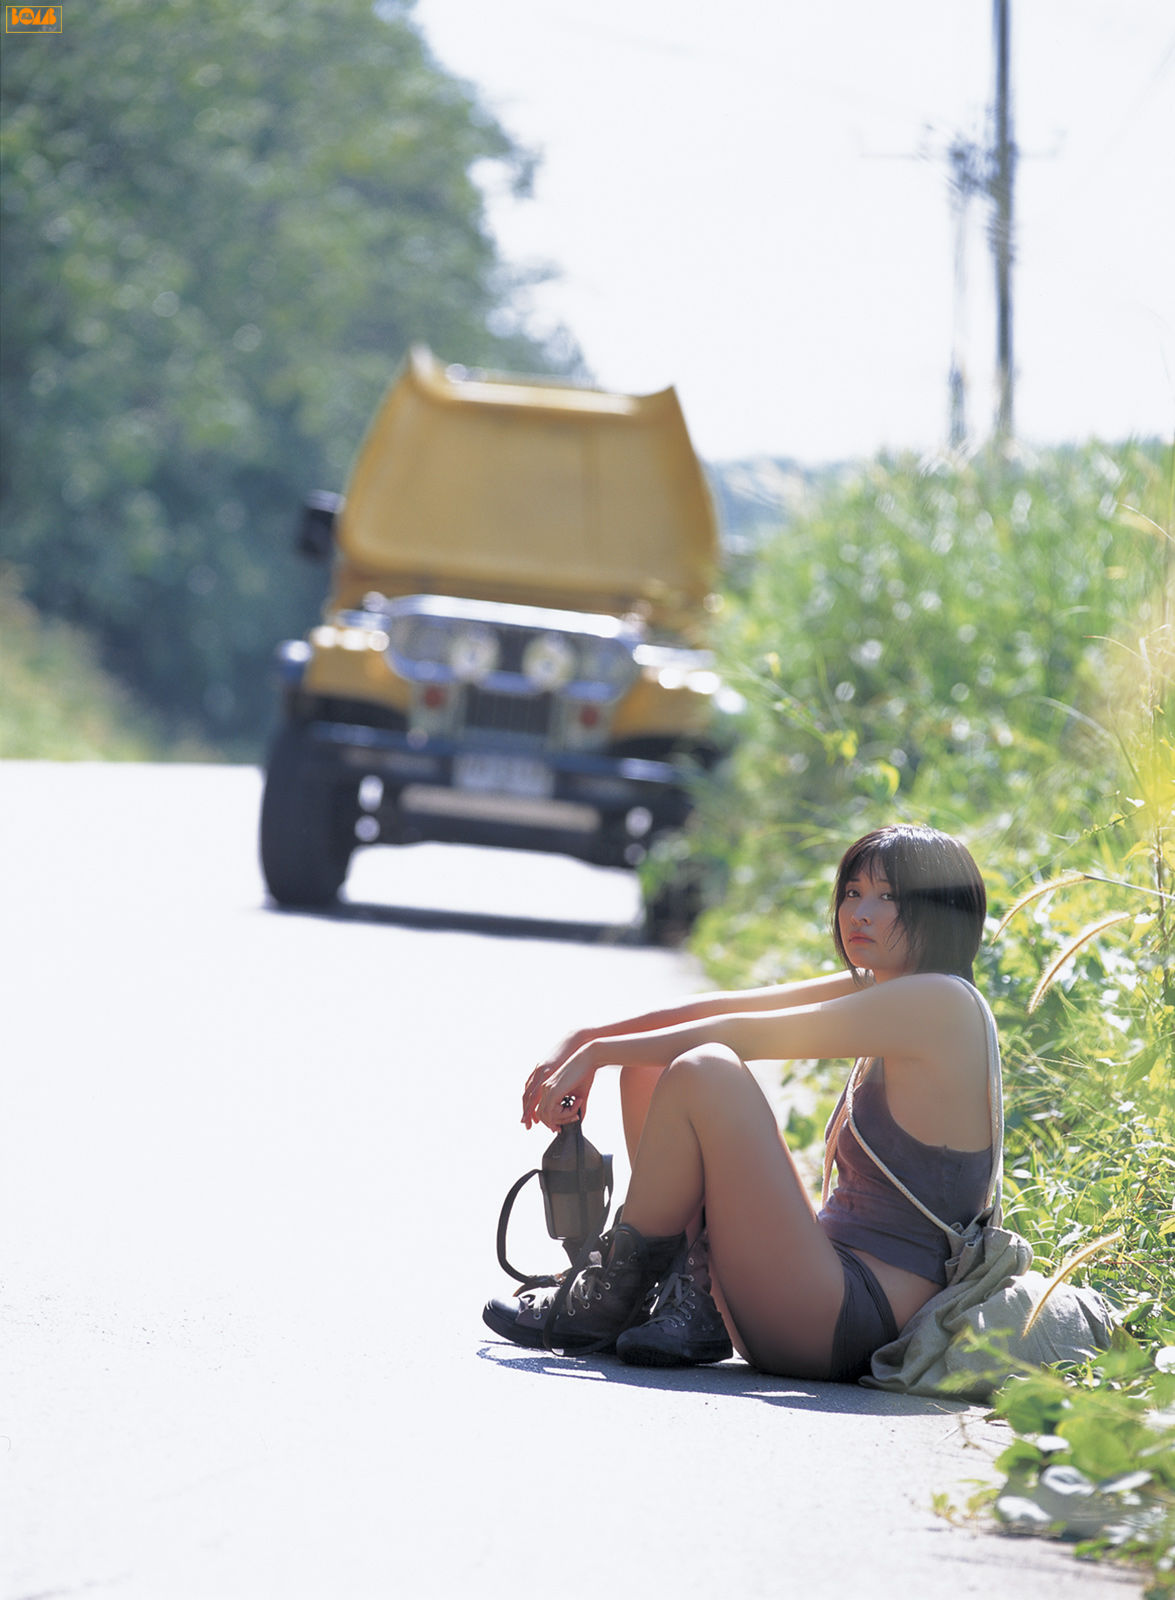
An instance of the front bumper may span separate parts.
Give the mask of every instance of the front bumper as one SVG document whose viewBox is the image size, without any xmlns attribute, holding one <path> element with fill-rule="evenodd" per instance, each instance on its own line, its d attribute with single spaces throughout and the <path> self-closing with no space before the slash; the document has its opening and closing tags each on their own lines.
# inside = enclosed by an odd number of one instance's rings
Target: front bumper
<svg viewBox="0 0 1175 1600">
<path fill-rule="evenodd" d="M 322 767 L 380 780 L 383 795 L 373 810 L 383 842 L 445 841 L 495 845 L 568 854 L 608 865 L 632 865 L 655 833 L 683 825 L 692 807 L 682 771 L 670 762 L 435 738 L 341 722 L 320 722 L 311 725 L 311 747 Z M 472 788 L 463 775 L 471 757 L 490 757 L 508 778 L 513 763 L 528 781 L 518 788 L 488 785 L 483 778 Z M 540 787 L 529 780 L 538 768 L 545 777 Z"/>
</svg>

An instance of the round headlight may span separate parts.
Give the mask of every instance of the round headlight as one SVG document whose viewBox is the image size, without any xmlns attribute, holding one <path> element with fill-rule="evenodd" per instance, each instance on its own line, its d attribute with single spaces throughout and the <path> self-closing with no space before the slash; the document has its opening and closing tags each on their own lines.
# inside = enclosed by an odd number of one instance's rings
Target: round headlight
<svg viewBox="0 0 1175 1600">
<path fill-rule="evenodd" d="M 452 634 L 449 658 L 453 672 L 460 680 L 479 684 L 494 670 L 498 660 L 499 648 L 497 635 L 491 627 L 478 623 L 465 623 Z"/>
<path fill-rule="evenodd" d="M 576 657 L 574 648 L 564 635 L 552 632 L 538 635 L 531 640 L 524 651 L 522 662 L 524 672 L 533 685 L 541 691 L 550 692 L 559 689 L 569 682 L 575 670 Z"/>
</svg>

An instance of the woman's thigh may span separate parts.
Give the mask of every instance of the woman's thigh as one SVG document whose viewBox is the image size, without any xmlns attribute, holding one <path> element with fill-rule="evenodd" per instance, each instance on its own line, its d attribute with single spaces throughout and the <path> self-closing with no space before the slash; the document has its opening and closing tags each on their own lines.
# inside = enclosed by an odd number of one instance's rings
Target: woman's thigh
<svg viewBox="0 0 1175 1600">
<path fill-rule="evenodd" d="M 797 1376 L 822 1376 L 828 1372 L 835 1326 L 844 1296 L 843 1266 L 816 1218 L 814 1207 L 761 1087 L 739 1057 L 722 1046 L 693 1051 L 672 1065 L 657 1093 L 678 1093 L 688 1107 L 702 1155 L 705 1212 L 713 1277 L 737 1347 L 751 1362 L 765 1370 Z"/>
</svg>

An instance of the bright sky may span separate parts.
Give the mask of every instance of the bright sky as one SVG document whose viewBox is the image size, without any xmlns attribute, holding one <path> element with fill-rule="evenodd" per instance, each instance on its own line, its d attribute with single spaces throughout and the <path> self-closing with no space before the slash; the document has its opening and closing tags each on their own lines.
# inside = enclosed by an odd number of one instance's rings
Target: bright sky
<svg viewBox="0 0 1175 1600">
<path fill-rule="evenodd" d="M 561 276 L 531 297 L 538 324 L 565 323 L 602 386 L 639 393 L 676 385 L 698 450 L 711 461 L 764 454 L 818 461 L 890 448 L 934 448 L 948 436 L 947 374 L 957 324 L 968 377 L 968 423 L 983 438 L 994 413 L 995 320 L 986 200 L 971 201 L 965 295 L 955 296 L 955 243 L 945 150 L 957 135 L 985 144 L 994 82 L 990 0 L 824 0 L 824 4 L 682 0 L 416 0 L 415 17 L 443 66 L 472 82 L 512 136 L 542 156 L 534 198 L 521 204 L 491 190 L 491 223 L 510 261 L 551 263 Z M 1175 433 L 1175 13 L 1170 0 L 1011 0 L 1015 134 L 1019 148 L 1014 306 L 1017 431 L 1034 443 Z"/>
</svg>

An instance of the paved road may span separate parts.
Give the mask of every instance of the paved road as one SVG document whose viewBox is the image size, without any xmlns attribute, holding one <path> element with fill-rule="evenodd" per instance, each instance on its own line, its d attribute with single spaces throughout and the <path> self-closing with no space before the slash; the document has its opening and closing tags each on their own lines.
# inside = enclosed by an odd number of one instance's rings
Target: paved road
<svg viewBox="0 0 1175 1600">
<path fill-rule="evenodd" d="M 999 1435 L 973 1409 L 756 1376 L 736 1361 L 702 1372 L 656 1374 L 523 1352 L 486 1336 L 479 1306 L 504 1286 L 492 1255 L 499 1197 L 542 1147 L 515 1122 L 523 1069 L 574 1020 L 696 988 L 701 978 L 685 959 L 624 941 L 637 907 L 629 881 L 565 863 L 432 847 L 369 854 L 354 871 L 347 908 L 329 918 L 267 910 L 253 852 L 259 777 L 253 770 L 0 764 L 3 1116 L 0 1126 L 0 1494 L 3 1600 L 366 1600 L 370 1597 L 511 1597 L 549 1587 L 562 1596 L 910 1596 L 1095 1597 L 1138 1593 L 1136 1583 L 1074 1562 L 1067 1550 L 956 1530 L 931 1512 L 931 1496 L 983 1476 Z M 620 1150 L 614 1098 L 600 1082 L 589 1131 L 601 1148 Z M 527 1218 L 516 1239 L 518 1259 L 555 1264 L 538 1216 Z"/>
</svg>

